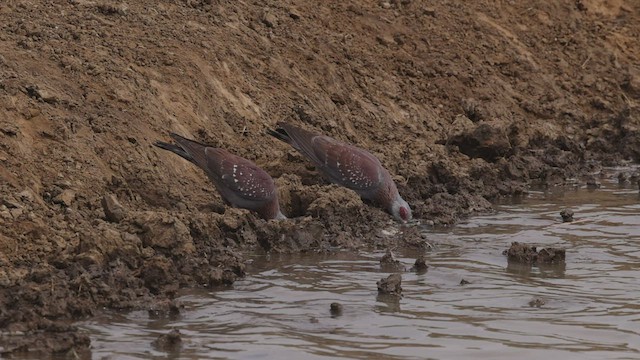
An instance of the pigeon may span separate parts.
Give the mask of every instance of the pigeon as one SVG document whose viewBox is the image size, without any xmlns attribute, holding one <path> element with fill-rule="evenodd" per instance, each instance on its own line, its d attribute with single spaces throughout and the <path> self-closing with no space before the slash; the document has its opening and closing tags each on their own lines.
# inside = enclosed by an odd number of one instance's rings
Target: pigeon
<svg viewBox="0 0 640 360">
<path fill-rule="evenodd" d="M 316 168 L 331 182 L 353 190 L 363 199 L 371 201 L 383 208 L 391 214 L 399 221 L 406 222 L 412 219 L 412 211 L 407 202 L 401 197 L 389 172 L 385 169 L 377 158 L 369 152 L 349 144 L 344 143 L 330 137 L 311 132 L 287 123 L 280 122 L 275 130 L 268 129 L 267 133 L 282 141 L 287 143 L 297 150 L 313 162 Z"/>
<path fill-rule="evenodd" d="M 216 187 L 225 203 L 234 207 L 246 209 L 256 212 L 259 216 L 266 220 L 273 219 L 286 219 L 280 210 L 276 187 L 270 175 L 251 161 L 231 153 L 223 149 L 205 145 L 173 133 L 169 134 L 177 144 L 172 144 L 159 141 L 155 142 L 155 146 L 172 152 L 191 162 L 203 170 Z"/>
</svg>

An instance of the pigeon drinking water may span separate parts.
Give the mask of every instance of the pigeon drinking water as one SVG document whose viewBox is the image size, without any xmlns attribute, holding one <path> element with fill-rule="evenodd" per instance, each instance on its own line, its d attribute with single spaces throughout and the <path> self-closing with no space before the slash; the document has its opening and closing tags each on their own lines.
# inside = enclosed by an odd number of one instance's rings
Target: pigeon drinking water
<svg viewBox="0 0 640 360">
<path fill-rule="evenodd" d="M 330 137 L 311 132 L 287 123 L 278 123 L 278 127 L 274 130 L 268 130 L 269 134 L 289 144 L 313 162 L 317 169 L 331 182 L 356 191 L 361 198 L 372 201 L 393 215 L 397 220 L 405 222 L 411 220 L 412 216 L 411 208 L 398 192 L 397 187 L 390 174 L 382 165 L 376 157 L 367 151 L 349 144 L 344 143 Z"/>
<path fill-rule="evenodd" d="M 231 153 L 223 149 L 208 146 L 172 133 L 171 136 L 176 144 L 172 144 L 158 141 L 154 145 L 165 150 L 173 152 L 203 169 L 209 178 L 214 184 L 224 201 L 231 206 L 250 210 L 255 212 L 264 219 L 283 219 L 287 218 L 280 211 L 276 187 L 271 176 L 251 161 Z"/>
</svg>

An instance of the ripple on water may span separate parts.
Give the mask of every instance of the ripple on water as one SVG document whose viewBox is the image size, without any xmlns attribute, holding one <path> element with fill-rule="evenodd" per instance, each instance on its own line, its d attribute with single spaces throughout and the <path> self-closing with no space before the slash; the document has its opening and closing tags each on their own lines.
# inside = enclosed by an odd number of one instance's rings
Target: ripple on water
<svg viewBox="0 0 640 360">
<path fill-rule="evenodd" d="M 384 252 L 352 254 L 348 253 L 272 258 L 256 257 L 245 280 L 236 282 L 232 289 L 223 291 L 194 290 L 181 297 L 187 308 L 177 319 L 150 319 L 145 312 L 109 313 L 81 325 L 92 334 L 93 353 L 96 357 L 143 358 L 164 355 L 149 345 L 156 336 L 177 326 L 183 334 L 184 345 L 178 357 L 188 359 L 205 358 L 264 359 L 299 358 L 310 359 L 353 358 L 423 359 L 427 358 L 536 359 L 546 356 L 568 359 L 631 359 L 640 357 L 640 286 L 638 265 L 640 257 L 640 200 L 636 190 L 606 184 L 598 191 L 576 189 L 562 194 L 535 192 L 522 203 L 499 205 L 495 214 L 476 217 L 454 228 L 425 230 L 435 250 L 426 254 L 430 270 L 421 275 L 408 271 L 403 273 L 404 296 L 400 299 L 378 296 L 375 283 L 387 274 L 381 272 L 378 261 Z M 567 266 L 529 267 L 509 265 L 502 253 L 513 240 L 543 246 L 559 246 L 567 249 Z M 418 253 L 398 250 L 398 258 L 408 270 Z M 574 223 L 562 223 L 558 212 L 568 206 L 576 212 Z M 331 317 L 328 305 L 337 301 L 344 306 L 343 316 Z M 528 304 L 538 298 L 543 304 L 538 307 Z M 460 285 L 461 278 L 470 281 L 468 285 Z"/>
</svg>

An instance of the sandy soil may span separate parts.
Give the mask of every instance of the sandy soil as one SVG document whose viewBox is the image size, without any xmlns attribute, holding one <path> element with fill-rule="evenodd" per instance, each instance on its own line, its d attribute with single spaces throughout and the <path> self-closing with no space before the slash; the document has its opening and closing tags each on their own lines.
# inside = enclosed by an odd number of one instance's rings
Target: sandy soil
<svg viewBox="0 0 640 360">
<path fill-rule="evenodd" d="M 159 313 L 176 309 L 171 299 L 180 287 L 225 285 L 244 275 L 244 255 L 249 251 L 330 251 L 335 248 L 385 247 L 391 244 L 427 246 L 416 227 L 399 227 L 381 210 L 366 206 L 351 192 L 323 182 L 301 156 L 263 131 L 283 119 L 372 150 L 396 177 L 400 190 L 423 224 L 451 224 L 461 217 L 491 209 L 492 199 L 522 194 L 530 184 L 551 186 L 598 171 L 600 166 L 640 160 L 640 2 L 632 0 L 450 1 L 255 1 L 175 0 L 171 1 L 7 0 L 0 2 L 0 351 L 6 356 L 24 351 L 88 354 L 89 339 L 69 323 L 89 317 L 102 307 L 121 309 L 148 308 Z M 169 130 L 225 148 L 253 160 L 277 178 L 284 212 L 296 218 L 286 222 L 265 222 L 242 210 L 226 208 L 205 177 L 196 167 L 151 145 L 154 140 L 167 140 Z"/>
</svg>

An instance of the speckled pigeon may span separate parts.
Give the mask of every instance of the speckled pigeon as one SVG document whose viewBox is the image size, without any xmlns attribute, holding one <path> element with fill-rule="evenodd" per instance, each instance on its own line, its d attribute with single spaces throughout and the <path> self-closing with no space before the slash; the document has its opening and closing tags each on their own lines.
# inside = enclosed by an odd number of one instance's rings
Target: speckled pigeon
<svg viewBox="0 0 640 360">
<path fill-rule="evenodd" d="M 223 149 L 208 146 L 185 138 L 176 134 L 172 133 L 170 135 L 177 145 L 158 141 L 153 144 L 160 148 L 173 152 L 203 169 L 209 178 L 214 184 L 224 201 L 229 205 L 239 208 L 247 209 L 255 212 L 264 219 L 287 219 L 280 211 L 276 187 L 271 176 L 251 161 L 233 154 Z"/>
<path fill-rule="evenodd" d="M 367 151 L 339 141 L 330 137 L 314 133 L 286 123 L 278 123 L 278 127 L 274 130 L 269 129 L 268 133 L 278 139 L 288 143 L 313 162 L 316 167 L 329 181 L 356 191 L 361 198 L 375 202 L 394 216 L 397 220 L 406 222 L 412 218 L 411 208 L 404 199 L 400 196 L 395 183 L 392 179 L 390 173 L 384 168 L 376 157 Z"/>
</svg>

